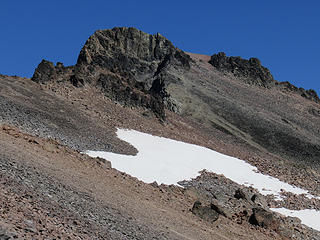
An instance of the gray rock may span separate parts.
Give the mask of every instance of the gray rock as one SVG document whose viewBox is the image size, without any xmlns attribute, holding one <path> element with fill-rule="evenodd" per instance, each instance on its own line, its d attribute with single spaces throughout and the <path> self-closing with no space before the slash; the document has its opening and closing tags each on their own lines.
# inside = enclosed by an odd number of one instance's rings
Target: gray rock
<svg viewBox="0 0 320 240">
<path fill-rule="evenodd" d="M 190 57 L 180 50 L 174 47 L 172 43 L 160 34 L 150 35 L 134 28 L 124 28 L 126 27 L 97 31 L 90 37 L 80 52 L 77 63 L 75 67 L 75 77 L 76 81 L 93 83 L 102 88 L 106 95 L 119 102 L 124 104 L 137 105 L 152 109 L 159 118 L 165 118 L 164 108 L 167 106 L 171 110 L 178 111 L 178 104 L 171 100 L 170 96 L 166 90 L 166 85 L 170 82 L 180 81 L 171 73 L 171 67 L 176 67 L 180 69 L 189 70 L 190 66 Z"/>
<path fill-rule="evenodd" d="M 212 209 L 221 215 L 227 218 L 231 218 L 231 213 L 217 201 L 218 200 L 213 199 L 210 205 L 211 209 Z"/>
<path fill-rule="evenodd" d="M 193 206 L 191 210 L 195 215 L 203 219 L 204 220 L 211 222 L 217 221 L 219 217 L 219 213 L 210 207 L 208 206 L 202 206 L 201 202 L 200 201 L 196 201 Z"/>
<path fill-rule="evenodd" d="M 256 204 L 256 205 L 260 207 L 265 208 L 269 205 L 268 204 L 266 200 L 262 195 L 255 194 L 251 197 L 251 201 Z"/>
<path fill-rule="evenodd" d="M 239 189 L 236 190 L 235 193 L 234 197 L 237 199 L 242 199 L 246 200 L 247 198 L 246 194 L 242 191 L 243 190 L 239 188 Z"/>
<path fill-rule="evenodd" d="M 279 225 L 279 222 L 275 216 L 275 214 L 262 208 L 255 208 L 253 209 L 253 213 L 250 217 L 249 221 L 251 224 L 266 228 L 274 230 L 277 230 Z"/>
<path fill-rule="evenodd" d="M 227 57 L 225 53 L 220 52 L 211 56 L 209 63 L 215 67 L 219 70 L 224 72 L 228 72 L 234 74 L 235 76 L 244 78 L 248 82 L 257 85 L 267 87 L 271 84 L 275 82 L 272 75 L 268 69 L 262 66 L 259 59 L 255 58 L 250 58 L 249 60 L 243 59 L 240 57 Z"/>
<path fill-rule="evenodd" d="M 57 63 L 56 66 L 51 62 L 46 60 L 42 60 L 41 62 L 35 70 L 34 75 L 33 73 L 32 81 L 39 83 L 46 83 L 54 81 L 57 82 L 65 81 L 69 81 L 69 80 L 73 74 L 73 67 L 66 67 L 60 62 Z"/>
</svg>

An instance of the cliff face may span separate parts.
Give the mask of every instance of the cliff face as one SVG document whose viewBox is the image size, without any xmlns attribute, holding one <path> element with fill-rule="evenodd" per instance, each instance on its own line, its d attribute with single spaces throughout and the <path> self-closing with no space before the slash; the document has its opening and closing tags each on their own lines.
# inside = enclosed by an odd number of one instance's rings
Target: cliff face
<svg viewBox="0 0 320 240">
<path fill-rule="evenodd" d="M 124 77 L 130 77 L 135 79 L 140 82 L 147 82 L 149 88 L 151 87 L 153 78 L 163 72 L 168 64 L 174 64 L 183 68 L 188 69 L 190 68 L 189 61 L 190 57 L 180 50 L 174 47 L 172 43 L 160 34 L 152 35 L 143 32 L 134 28 L 113 28 L 115 29 L 108 30 L 96 31 L 87 41 L 80 53 L 77 63 L 77 67 L 85 67 L 92 66 L 92 68 L 100 67 L 108 70 L 113 73 L 119 73 Z"/>
</svg>

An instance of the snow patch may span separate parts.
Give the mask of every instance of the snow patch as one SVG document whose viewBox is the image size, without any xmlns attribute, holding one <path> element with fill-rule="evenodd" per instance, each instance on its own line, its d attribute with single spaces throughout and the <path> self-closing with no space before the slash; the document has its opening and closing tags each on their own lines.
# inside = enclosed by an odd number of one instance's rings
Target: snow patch
<svg viewBox="0 0 320 240">
<path fill-rule="evenodd" d="M 108 160 L 112 162 L 112 166 L 118 170 L 125 172 L 147 183 L 156 181 L 160 184 L 178 184 L 179 181 L 186 180 L 197 177 L 200 171 L 204 169 L 218 174 L 222 174 L 226 177 L 239 184 L 256 188 L 261 194 L 265 195 L 274 194 L 277 199 L 282 200 L 280 192 L 283 190 L 296 194 L 304 194 L 310 198 L 316 197 L 311 195 L 305 190 L 288 184 L 270 176 L 259 173 L 257 168 L 239 159 L 222 154 L 207 148 L 170 139 L 155 136 L 133 130 L 117 129 L 117 135 L 120 139 L 133 145 L 138 151 L 137 156 L 124 155 L 101 151 L 86 151 L 85 153 L 92 157 L 100 157 Z"/>
<path fill-rule="evenodd" d="M 284 208 L 271 208 L 271 210 L 279 213 L 285 216 L 296 217 L 300 219 L 302 224 L 304 224 L 316 230 L 320 231 L 320 212 L 313 209 L 295 210 L 291 210 Z"/>
</svg>

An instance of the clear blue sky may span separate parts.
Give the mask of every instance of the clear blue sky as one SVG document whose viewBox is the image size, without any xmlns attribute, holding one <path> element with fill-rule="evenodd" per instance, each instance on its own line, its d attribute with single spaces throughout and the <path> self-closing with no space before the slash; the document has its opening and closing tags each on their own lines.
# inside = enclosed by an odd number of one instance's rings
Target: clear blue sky
<svg viewBox="0 0 320 240">
<path fill-rule="evenodd" d="M 289 81 L 300 87 L 313 88 L 319 93 L 320 89 L 319 73 L 320 65 L 320 1 L 273 0 L 263 1 L 252 0 L 206 1 L 171 0 L 153 1 L 112 1 L 92 0 L 88 1 L 74 0 L 36 1 L 0 0 L 0 74 L 31 77 L 35 68 L 43 58 L 54 62 L 60 61 L 67 65 L 73 65 L 76 61 L 79 52 L 86 40 L 95 30 L 111 28 L 117 26 L 133 26 L 152 34 L 159 32 L 170 40 L 178 47 L 185 51 L 211 55 L 223 50 L 227 55 L 240 56 L 244 58 L 255 57 L 259 58 L 264 66 L 268 67 L 276 79 L 280 81 Z"/>
</svg>

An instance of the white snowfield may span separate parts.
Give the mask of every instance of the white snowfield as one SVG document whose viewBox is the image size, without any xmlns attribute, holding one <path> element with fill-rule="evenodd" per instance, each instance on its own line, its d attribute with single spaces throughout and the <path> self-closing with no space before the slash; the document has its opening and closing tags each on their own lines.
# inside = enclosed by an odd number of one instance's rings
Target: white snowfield
<svg viewBox="0 0 320 240">
<path fill-rule="evenodd" d="M 239 159 L 222 154 L 207 148 L 170 139 L 150 135 L 133 130 L 118 129 L 117 134 L 120 139 L 133 145 L 138 151 L 137 156 L 124 155 L 101 151 L 86 151 L 85 153 L 93 157 L 100 157 L 111 161 L 112 167 L 138 178 L 138 179 L 147 183 L 156 182 L 160 184 L 178 184 L 179 181 L 194 178 L 199 175 L 199 171 L 204 169 L 218 174 L 222 174 L 226 177 L 239 184 L 256 188 L 262 195 L 274 194 L 277 199 L 282 199 L 280 192 L 283 190 L 297 194 L 304 194 L 310 198 L 314 197 L 305 190 L 281 181 L 273 177 L 259 173 L 256 167 L 252 166 L 244 161 Z M 320 219 L 318 215 L 318 223 Z"/>
<path fill-rule="evenodd" d="M 320 231 L 320 212 L 313 209 L 295 210 L 291 210 L 284 208 L 271 208 L 271 210 L 279 213 L 285 216 L 287 216 L 296 217 L 300 219 L 302 223 L 316 230 Z"/>
</svg>

